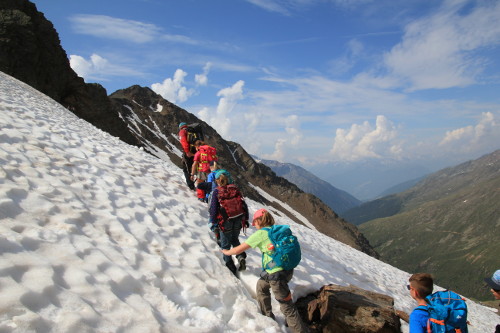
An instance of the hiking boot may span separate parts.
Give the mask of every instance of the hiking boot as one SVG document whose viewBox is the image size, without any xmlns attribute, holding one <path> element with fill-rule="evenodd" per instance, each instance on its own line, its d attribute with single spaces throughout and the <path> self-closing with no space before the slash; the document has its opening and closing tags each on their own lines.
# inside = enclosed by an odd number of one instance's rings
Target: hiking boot
<svg viewBox="0 0 500 333">
<path fill-rule="evenodd" d="M 246 259 L 242 257 L 241 256 L 238 260 L 239 264 L 238 271 L 245 271 L 246 269 Z"/>
</svg>

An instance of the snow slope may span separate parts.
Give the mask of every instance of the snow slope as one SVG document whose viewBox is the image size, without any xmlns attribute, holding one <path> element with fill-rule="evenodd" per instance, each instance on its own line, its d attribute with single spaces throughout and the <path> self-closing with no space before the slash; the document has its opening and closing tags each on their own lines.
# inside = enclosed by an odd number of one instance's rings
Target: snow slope
<svg viewBox="0 0 500 333">
<path fill-rule="evenodd" d="M 260 254 L 254 250 L 249 251 L 248 268 L 237 280 L 223 265 L 220 252 L 207 229 L 208 214 L 206 205 L 197 201 L 193 192 L 185 186 L 181 170 L 167 160 L 162 161 L 95 128 L 36 90 L 0 72 L 0 332 L 286 332 L 277 303 L 273 300 L 278 323 L 259 314 L 254 295 L 254 287 L 260 272 Z M 405 287 L 409 274 L 390 266 L 306 227 L 296 224 L 272 208 L 279 224 L 289 224 L 300 239 L 304 258 L 291 283 L 295 299 L 328 284 L 353 285 L 395 297 L 395 308 L 409 312 L 415 305 Z M 486 307 L 469 301 L 471 332 L 492 332 L 500 317 Z M 263 206 L 255 202 L 248 201 L 251 213 Z"/>
</svg>

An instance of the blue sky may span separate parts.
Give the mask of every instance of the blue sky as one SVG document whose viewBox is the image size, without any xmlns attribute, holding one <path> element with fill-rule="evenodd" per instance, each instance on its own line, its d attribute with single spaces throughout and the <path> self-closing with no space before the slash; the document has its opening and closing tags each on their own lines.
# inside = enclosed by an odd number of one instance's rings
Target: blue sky
<svg viewBox="0 0 500 333">
<path fill-rule="evenodd" d="M 110 0 L 103 1 L 39 0 L 33 2 L 54 25 L 75 71 L 88 82 L 99 82 L 109 93 L 136 84 L 148 87 L 207 122 L 227 139 L 241 143 L 248 151 L 261 157 L 299 164 L 308 168 L 322 164 L 393 160 L 425 164 L 431 169 L 455 164 L 500 149 L 500 1 L 372 0 Z"/>
</svg>

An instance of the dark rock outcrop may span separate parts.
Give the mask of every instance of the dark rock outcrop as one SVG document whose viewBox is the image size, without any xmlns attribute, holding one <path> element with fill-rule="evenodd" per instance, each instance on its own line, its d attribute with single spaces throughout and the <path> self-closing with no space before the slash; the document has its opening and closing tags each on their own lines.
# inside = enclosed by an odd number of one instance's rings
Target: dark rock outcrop
<svg viewBox="0 0 500 333">
<path fill-rule="evenodd" d="M 366 333 L 373 332 L 384 333 L 401 332 L 401 326 L 399 318 L 393 306 L 394 302 L 393 298 L 385 295 L 364 290 L 353 286 L 345 287 L 334 285 L 328 285 L 321 288 L 320 291 L 299 299 L 296 304 L 300 314 L 305 322 L 309 325 L 311 333 L 327 333 L 331 332 L 358 333 Z"/>
<path fill-rule="evenodd" d="M 43 14 L 38 11 L 35 5 L 27 0 L 1 0 L 0 5 L 0 70 L 26 83 L 57 101 L 80 117 L 93 124 L 100 129 L 113 135 L 130 144 L 139 145 L 138 141 L 128 131 L 108 99 L 106 90 L 100 84 L 88 84 L 71 69 L 67 55 L 61 45 L 59 37 L 51 22 L 47 20 Z"/>
</svg>

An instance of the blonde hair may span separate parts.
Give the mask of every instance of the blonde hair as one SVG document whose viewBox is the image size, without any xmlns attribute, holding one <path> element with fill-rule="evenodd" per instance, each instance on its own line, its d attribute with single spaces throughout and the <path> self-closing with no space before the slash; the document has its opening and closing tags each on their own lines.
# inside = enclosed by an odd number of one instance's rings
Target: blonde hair
<svg viewBox="0 0 500 333">
<path fill-rule="evenodd" d="M 225 186 L 229 184 L 228 179 L 224 174 L 220 174 L 218 178 L 217 177 L 216 181 L 219 186 Z"/>
<path fill-rule="evenodd" d="M 265 211 L 262 215 L 262 216 L 257 219 L 260 221 L 260 227 L 269 227 L 275 224 L 274 218 L 272 216 L 268 211 Z"/>
</svg>

